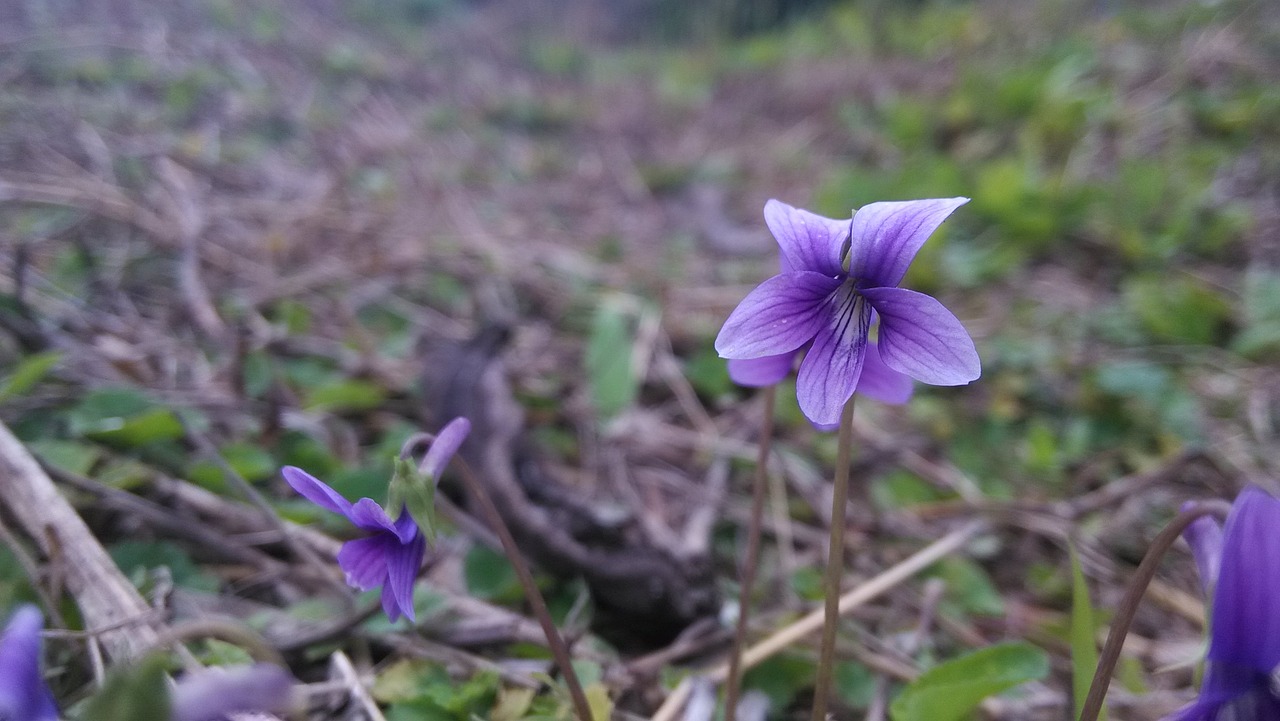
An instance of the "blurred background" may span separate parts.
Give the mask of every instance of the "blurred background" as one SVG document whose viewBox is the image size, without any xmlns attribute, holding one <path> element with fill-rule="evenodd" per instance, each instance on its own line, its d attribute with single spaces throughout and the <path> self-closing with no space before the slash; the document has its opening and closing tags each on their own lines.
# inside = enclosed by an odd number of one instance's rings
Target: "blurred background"
<svg viewBox="0 0 1280 721">
<path fill-rule="evenodd" d="M 1231 496 L 1246 479 L 1277 489 L 1280 416 L 1280 5 L 1262 1 L 772 0 L 561 2 L 501 0 L 11 0 L 0 5 L 0 417 L 47 462 L 131 490 L 163 472 L 224 493 L 219 466 L 191 448 L 177 416 L 193 418 L 237 471 L 278 498 L 283 514 L 316 521 L 282 489 L 276 469 L 300 464 L 351 496 L 377 495 L 399 443 L 417 426 L 426 346 L 464 339 L 494 320 L 515 323 L 507 364 L 531 430 L 564 475 L 595 494 L 617 458 L 633 466 L 640 499 L 677 524 L 690 488 L 701 488 L 719 438 L 751 438 L 758 425 L 755 395 L 731 385 L 710 341 L 748 289 L 776 271 L 776 251 L 760 213 L 769 197 L 839 218 L 870 201 L 961 195 L 973 198 L 926 245 L 903 284 L 938 296 L 968 327 L 983 359 L 984 378 L 967 388 L 923 388 L 906 408 L 862 403 L 855 471 L 875 507 L 923 522 L 973 503 L 1055 503 L 1100 490 L 1118 479 L 1155 479 L 1105 506 L 1080 509 L 1087 570 L 1109 600 L 1161 521 L 1186 497 Z M 1061 613 L 1069 585 L 1061 540 L 1006 545 L 1006 564 L 982 557 L 946 571 L 964 618 L 996 617 L 1025 607 Z M 103 540 L 133 566 L 177 565 L 175 580 L 217 590 L 219 578 L 181 547 L 110 517 L 96 519 Z M 784 390 L 778 420 L 793 493 L 820 497 L 835 439 L 812 431 Z M 815 597 L 817 571 L 791 566 L 765 604 Z M 1193 612 L 1149 611 L 1147 634 L 1196 640 Z M 711 537 L 730 592 L 739 516 L 727 511 Z M 473 592 L 511 602 L 510 578 L 484 576 L 499 560 L 467 560 Z M 28 593 L 13 559 L 0 561 L 0 606 Z M 1148 677 L 1136 671 L 1131 689 L 1190 688 L 1190 674 Z M 726 504 L 741 509 L 749 473 L 733 473 Z M 796 523 L 817 523 L 821 501 L 789 508 Z M 1195 596 L 1185 562 L 1177 586 Z M 931 535 L 908 522 L 899 534 Z"/>
</svg>

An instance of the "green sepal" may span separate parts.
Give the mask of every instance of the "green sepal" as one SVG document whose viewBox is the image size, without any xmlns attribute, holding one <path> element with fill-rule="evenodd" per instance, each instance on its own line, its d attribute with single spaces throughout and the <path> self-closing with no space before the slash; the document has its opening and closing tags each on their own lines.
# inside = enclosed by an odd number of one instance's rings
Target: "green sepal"
<svg viewBox="0 0 1280 721">
<path fill-rule="evenodd" d="M 435 508 L 436 482 L 430 475 L 421 473 L 416 465 L 411 459 L 397 458 L 394 465 L 394 472 L 389 489 L 389 515 L 395 518 L 401 507 L 406 509 L 419 527 L 429 545 L 433 546 L 436 538 L 437 519 Z"/>
</svg>

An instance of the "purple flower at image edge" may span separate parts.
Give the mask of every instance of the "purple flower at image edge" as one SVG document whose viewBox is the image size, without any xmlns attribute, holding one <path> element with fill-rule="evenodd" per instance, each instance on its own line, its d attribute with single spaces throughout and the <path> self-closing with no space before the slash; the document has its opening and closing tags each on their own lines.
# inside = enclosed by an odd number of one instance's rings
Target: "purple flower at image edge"
<svg viewBox="0 0 1280 721">
<path fill-rule="evenodd" d="M 282 667 L 267 663 L 259 663 L 251 665 L 207 668 L 185 676 L 177 683 L 172 692 L 171 721 L 216 721 L 236 712 L 273 712 L 288 709 L 293 701 L 294 677 Z"/>
<path fill-rule="evenodd" d="M 1280 501 L 1259 488 L 1250 486 L 1237 497 L 1221 534 L 1216 532 L 1217 523 L 1207 518 L 1196 521 L 1183 533 L 1196 558 L 1204 587 L 1213 589 L 1210 628 L 1210 641 L 1200 694 L 1193 703 L 1166 717 L 1163 721 L 1275 721 L 1280 718 L 1280 695 L 1277 688 L 1277 671 L 1280 666 L 1280 534 Z"/>
<path fill-rule="evenodd" d="M 40 633 L 43 626 L 43 618 L 36 606 L 22 605 L 14 612 L 0 637 L 0 718 L 27 721 L 56 721 L 59 717 L 54 700 L 40 673 Z"/>
<path fill-rule="evenodd" d="M 358 528 L 368 531 L 371 535 L 344 543 L 336 558 L 345 573 L 347 584 L 362 591 L 382 586 L 381 603 L 389 619 L 395 621 L 402 615 L 414 621 L 413 586 L 425 555 L 426 539 L 408 512 L 402 508 L 393 522 L 381 505 L 367 497 L 352 503 L 326 484 L 301 469 L 291 466 L 282 469 L 283 476 L 295 491 L 322 508 L 343 515 Z M 433 478 L 437 478 L 470 432 L 470 422 L 464 418 L 456 418 L 443 428 L 424 456 L 423 469 Z"/>
<path fill-rule="evenodd" d="M 730 364 L 734 380 L 747 385 L 768 385 L 765 379 L 785 377 L 794 355 L 806 349 L 797 380 L 797 396 L 801 409 L 814 424 L 827 427 L 838 422 L 841 410 L 855 391 L 901 403 L 910 395 L 909 385 L 889 373 L 901 374 L 932 385 L 964 385 L 980 376 L 980 362 L 971 338 L 957 319 L 933 297 L 897 287 L 920 247 L 954 210 L 968 201 L 964 198 L 872 203 L 856 211 L 851 221 L 833 220 L 770 199 L 765 208 L 766 223 L 781 248 L 781 272 L 754 289 L 728 317 L 714 344 L 720 355 L 733 361 L 757 360 L 757 365 Z M 878 344 L 870 340 L 871 327 L 878 319 Z"/>
</svg>

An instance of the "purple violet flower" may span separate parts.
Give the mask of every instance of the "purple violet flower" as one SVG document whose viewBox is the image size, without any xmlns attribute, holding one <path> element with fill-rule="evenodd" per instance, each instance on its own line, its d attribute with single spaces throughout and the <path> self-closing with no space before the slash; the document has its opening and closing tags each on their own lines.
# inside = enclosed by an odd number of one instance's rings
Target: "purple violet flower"
<svg viewBox="0 0 1280 721">
<path fill-rule="evenodd" d="M 34 605 L 22 605 L 15 611 L 0 638 L 0 718 L 27 721 L 58 721 L 58 712 L 53 698 L 41 675 L 40 668 L 41 631 L 43 626 L 42 614 Z"/>
<path fill-rule="evenodd" d="M 750 292 L 727 319 L 714 344 L 720 356 L 734 360 L 760 359 L 761 367 L 734 370 L 739 378 L 769 378 L 808 344 L 797 380 L 797 395 L 802 412 L 817 425 L 837 424 L 844 405 L 857 389 L 895 399 L 902 396 L 902 381 L 881 375 L 877 360 L 887 369 L 933 385 L 964 385 L 980 376 L 980 362 L 972 340 L 960 322 L 933 297 L 897 287 L 920 246 L 966 198 L 871 203 L 855 212 L 851 221 L 833 220 L 770 199 L 765 208 L 766 223 L 780 246 L 782 271 Z M 871 327 L 879 319 L 879 343 L 869 341 Z M 869 383 L 859 387 L 865 372 Z"/>
<path fill-rule="evenodd" d="M 426 538 L 409 513 L 402 507 L 396 520 L 392 521 L 381 505 L 369 498 L 362 498 L 353 504 L 329 486 L 299 468 L 289 466 L 281 471 L 291 487 L 301 495 L 325 509 L 345 516 L 360 529 L 371 532 L 369 536 L 344 543 L 337 556 L 338 565 L 345 571 L 347 584 L 362 591 L 382 585 L 381 605 L 391 621 L 396 621 L 402 613 L 411 621 L 415 620 L 412 597 L 413 585 L 425 555 Z M 429 448 L 422 462 L 422 470 L 434 479 L 438 478 L 469 433 L 470 421 L 460 417 L 451 421 L 443 428 Z"/>
<path fill-rule="evenodd" d="M 1217 580 L 1201 578 L 1204 585 L 1214 587 L 1210 624 L 1210 641 L 1200 695 L 1196 701 L 1167 717 L 1163 721 L 1275 721 L 1280 718 L 1280 696 L 1276 684 L 1280 661 L 1280 532 L 1280 501 L 1253 485 L 1237 496 L 1220 537 L 1198 521 L 1184 532 L 1202 574 L 1212 575 L 1216 568 Z"/>
<path fill-rule="evenodd" d="M 256 711 L 274 712 L 288 709 L 293 702 L 294 678 L 288 671 L 274 664 L 259 663 L 251 665 L 207 668 L 183 677 L 171 692 L 172 705 L 170 721 L 220 721 L 232 713 Z"/>
</svg>

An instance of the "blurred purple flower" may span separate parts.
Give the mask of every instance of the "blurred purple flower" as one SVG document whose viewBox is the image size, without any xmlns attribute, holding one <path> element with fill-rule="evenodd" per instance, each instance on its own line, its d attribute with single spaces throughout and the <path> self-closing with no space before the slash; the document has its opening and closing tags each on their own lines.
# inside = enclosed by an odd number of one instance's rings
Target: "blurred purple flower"
<svg viewBox="0 0 1280 721">
<path fill-rule="evenodd" d="M 58 712 L 51 693 L 43 680 L 40 670 L 40 633 L 43 626 L 42 614 L 34 605 L 22 605 L 14 612 L 0 639 L 0 718 L 27 721 L 58 721 Z"/>
<path fill-rule="evenodd" d="M 856 212 L 851 221 L 833 220 L 772 200 L 765 205 L 765 219 L 781 250 L 782 271 L 753 290 L 728 317 L 714 344 L 721 356 L 733 360 L 758 359 L 758 365 L 732 369 L 737 378 L 759 381 L 774 376 L 807 346 L 797 380 L 797 395 L 802 412 L 815 424 L 830 425 L 838 422 L 842 408 L 856 390 L 893 399 L 903 398 L 903 381 L 880 371 L 896 372 L 932 385 L 963 385 L 980 376 L 980 362 L 971 338 L 957 319 L 935 299 L 927 295 L 897 287 L 920 246 L 966 198 L 871 203 Z M 879 319 L 879 344 L 869 341 L 871 326 Z M 868 383 L 859 385 L 865 372 Z"/>
<path fill-rule="evenodd" d="M 312 502 L 330 511 L 343 515 L 359 528 L 373 534 L 366 537 L 346 542 L 337 554 L 337 561 L 345 573 L 347 584 L 363 591 L 382 585 L 381 605 L 391 621 L 396 621 L 401 614 L 414 621 L 412 593 L 413 585 L 425 555 L 426 539 L 409 513 L 402 507 L 394 523 L 378 502 L 364 497 L 353 504 L 327 485 L 299 468 L 289 466 L 283 469 L 282 474 L 293 489 Z M 437 479 L 470 432 L 470 422 L 464 418 L 455 418 L 442 429 L 424 456 L 422 470 Z"/>
<path fill-rule="evenodd" d="M 1276 675 L 1280 665 L 1280 536 L 1280 501 L 1256 487 L 1247 487 L 1236 499 L 1220 537 L 1198 520 L 1183 534 L 1193 549 L 1204 585 L 1213 587 L 1209 650 L 1200 694 L 1196 701 L 1167 717 L 1163 721 L 1275 721 L 1280 718 L 1280 698 L 1277 694 Z M 1215 527 L 1215 521 L 1200 519 Z"/>
<path fill-rule="evenodd" d="M 256 711 L 271 712 L 288 710 L 293 702 L 294 677 L 286 670 L 273 664 L 259 663 L 251 665 L 207 668 L 184 677 L 178 682 L 172 692 L 170 721 L 222 721 L 231 713 Z"/>
</svg>

